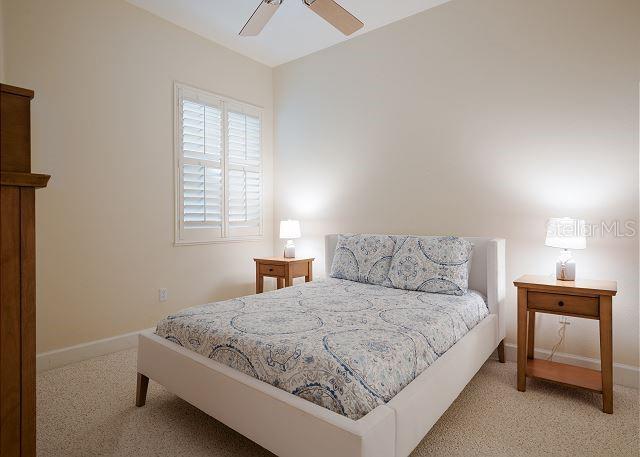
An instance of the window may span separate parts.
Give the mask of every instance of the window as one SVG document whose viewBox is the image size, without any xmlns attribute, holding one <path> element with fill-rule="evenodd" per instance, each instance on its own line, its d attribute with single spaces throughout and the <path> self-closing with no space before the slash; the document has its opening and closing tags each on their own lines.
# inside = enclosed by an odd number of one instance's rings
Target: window
<svg viewBox="0 0 640 457">
<path fill-rule="evenodd" d="M 177 83 L 175 87 L 176 109 L 176 134 L 175 149 L 176 171 L 176 244 L 185 244 L 257 238 L 262 235 L 262 167 L 261 144 L 261 112 L 259 108 L 211 94 Z"/>
</svg>

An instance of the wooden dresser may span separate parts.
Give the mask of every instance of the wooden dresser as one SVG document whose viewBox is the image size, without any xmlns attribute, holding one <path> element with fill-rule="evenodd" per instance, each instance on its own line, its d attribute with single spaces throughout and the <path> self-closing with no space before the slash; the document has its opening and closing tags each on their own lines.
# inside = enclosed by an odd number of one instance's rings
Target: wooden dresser
<svg viewBox="0 0 640 457">
<path fill-rule="evenodd" d="M 36 330 L 35 315 L 35 189 L 46 186 L 50 176 L 31 173 L 30 128 L 30 104 L 34 91 L 0 84 L 0 294 L 0 457 L 36 456 L 35 414 L 36 402 L 35 379 Z"/>
</svg>

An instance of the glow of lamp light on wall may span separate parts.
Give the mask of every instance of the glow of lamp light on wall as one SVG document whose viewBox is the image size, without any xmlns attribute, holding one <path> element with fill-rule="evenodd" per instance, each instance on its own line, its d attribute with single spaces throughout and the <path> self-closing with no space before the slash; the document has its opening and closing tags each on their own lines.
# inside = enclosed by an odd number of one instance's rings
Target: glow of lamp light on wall
<svg viewBox="0 0 640 457">
<path fill-rule="evenodd" d="M 536 159 L 528 162 L 526 167 L 516 167 L 517 162 L 513 160 L 498 164 L 497 168 L 505 178 L 499 181 L 501 191 L 520 196 L 529 205 L 533 205 L 550 212 L 564 211 L 568 208 L 576 212 L 602 214 L 602 208 L 608 208 L 611 202 L 620 196 L 619 174 L 603 172 L 609 165 L 601 159 L 612 153 L 584 142 L 578 142 L 575 138 L 583 138 L 591 132 L 575 131 L 564 131 L 561 136 L 545 139 L 527 138 L 511 145 L 509 153 L 512 157 L 531 157 Z"/>
<path fill-rule="evenodd" d="M 327 205 L 328 197 L 326 191 L 319 192 L 305 192 L 297 193 L 294 195 L 290 195 L 287 199 L 287 205 L 292 213 L 301 215 L 306 219 L 314 219 L 319 214 L 323 212 Z"/>
</svg>

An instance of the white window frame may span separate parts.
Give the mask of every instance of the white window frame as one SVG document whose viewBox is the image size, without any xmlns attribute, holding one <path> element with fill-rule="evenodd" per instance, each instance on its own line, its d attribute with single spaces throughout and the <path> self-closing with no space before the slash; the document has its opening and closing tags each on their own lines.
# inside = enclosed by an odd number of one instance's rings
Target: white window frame
<svg viewBox="0 0 640 457">
<path fill-rule="evenodd" d="M 175 222 L 174 239 L 174 246 L 249 241 L 258 241 L 263 239 L 264 221 L 264 172 L 263 165 L 264 161 L 263 140 L 263 108 L 227 97 L 216 94 L 179 82 L 174 82 L 174 218 Z M 221 230 L 214 228 L 185 228 L 183 214 L 183 179 L 182 166 L 184 162 L 182 148 L 183 131 L 182 118 L 182 101 L 185 98 L 221 108 L 222 114 L 222 156 L 221 160 L 223 181 L 222 216 L 223 221 L 221 234 L 215 233 Z M 260 179 L 260 218 L 258 234 L 229 236 L 228 211 L 228 167 L 227 110 L 239 111 L 259 118 L 260 124 L 260 150 L 261 154 L 259 167 Z M 197 162 L 196 158 L 188 160 L 192 163 Z M 206 161 L 202 160 L 200 165 L 204 165 Z"/>
</svg>

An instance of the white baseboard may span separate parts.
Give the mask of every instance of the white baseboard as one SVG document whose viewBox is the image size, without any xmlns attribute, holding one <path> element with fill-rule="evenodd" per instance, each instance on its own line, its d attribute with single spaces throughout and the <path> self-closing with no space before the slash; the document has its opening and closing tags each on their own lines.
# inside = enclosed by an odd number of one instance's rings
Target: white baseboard
<svg viewBox="0 0 640 457">
<path fill-rule="evenodd" d="M 81 344 L 47 352 L 37 354 L 36 359 L 36 366 L 37 372 L 45 371 L 73 363 L 135 347 L 138 345 L 138 335 L 142 330 Z"/>
<path fill-rule="evenodd" d="M 615 384 L 640 389 L 640 368 L 623 364 L 614 363 L 613 370 L 613 379 Z M 555 361 L 597 370 L 600 370 L 600 360 L 564 353 L 555 352 L 553 360 Z M 508 361 L 517 361 L 517 347 L 515 344 L 505 343 L 505 356 Z M 546 358 L 550 355 L 551 351 L 543 349 L 536 348 L 533 353 L 536 358 Z"/>
<path fill-rule="evenodd" d="M 78 345 L 38 354 L 36 360 L 37 372 L 44 371 L 92 358 L 127 349 L 137 347 L 139 334 L 143 330 L 85 343 Z M 614 363 L 614 384 L 640 389 L 640 368 L 622 364 Z M 600 360 L 563 353 L 556 353 L 553 358 L 556 361 L 598 370 L 600 369 Z M 515 362 L 517 358 L 517 346 L 508 342 L 505 346 L 505 355 L 507 360 Z M 547 358 L 551 351 L 543 349 L 535 349 L 535 357 L 540 358 Z"/>
</svg>

